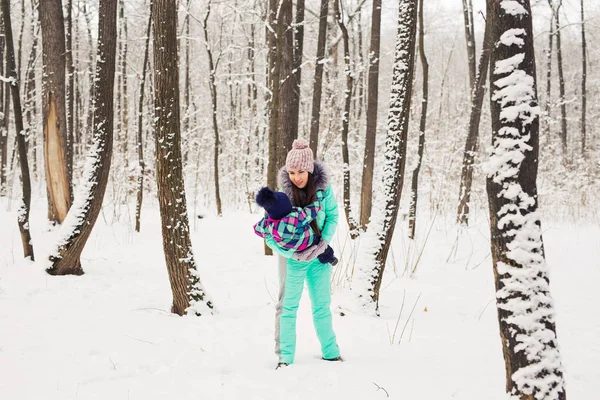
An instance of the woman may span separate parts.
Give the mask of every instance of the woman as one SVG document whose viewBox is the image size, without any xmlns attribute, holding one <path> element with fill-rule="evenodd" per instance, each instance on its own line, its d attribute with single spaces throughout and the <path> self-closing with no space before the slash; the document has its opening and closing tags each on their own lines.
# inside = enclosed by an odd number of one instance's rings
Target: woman
<svg viewBox="0 0 600 400">
<path fill-rule="evenodd" d="M 297 139 L 288 153 L 285 166 L 279 172 L 278 183 L 281 190 L 288 195 L 294 206 L 305 207 L 315 199 L 317 191 L 323 191 L 322 207 L 313 223 L 312 227 L 321 238 L 319 243 L 300 252 L 287 251 L 276 245 L 272 238 L 267 238 L 267 245 L 282 256 L 279 260 L 279 274 L 280 286 L 279 299 L 276 309 L 276 328 L 275 332 L 276 352 L 280 359 L 276 369 L 290 364 L 294 361 L 296 342 L 296 316 L 305 281 L 306 280 L 311 301 L 314 326 L 321 345 L 322 359 L 329 361 L 342 361 L 332 324 L 330 284 L 331 278 L 331 265 L 321 263 L 316 257 L 331 241 L 338 224 L 338 210 L 335 198 L 323 165 L 315 161 L 312 151 L 305 140 Z"/>
</svg>

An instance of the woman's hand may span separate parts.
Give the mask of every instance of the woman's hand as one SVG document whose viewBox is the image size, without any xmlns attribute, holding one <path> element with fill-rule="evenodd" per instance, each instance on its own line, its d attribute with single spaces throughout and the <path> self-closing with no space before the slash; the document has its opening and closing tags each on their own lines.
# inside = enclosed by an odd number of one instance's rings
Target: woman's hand
<svg viewBox="0 0 600 400">
<path fill-rule="evenodd" d="M 327 240 L 321 240 L 318 244 L 311 246 L 306 249 L 302 251 L 296 252 L 292 254 L 292 259 L 299 261 L 306 261 L 304 262 L 310 261 L 314 259 L 324 251 L 328 246 Z"/>
</svg>

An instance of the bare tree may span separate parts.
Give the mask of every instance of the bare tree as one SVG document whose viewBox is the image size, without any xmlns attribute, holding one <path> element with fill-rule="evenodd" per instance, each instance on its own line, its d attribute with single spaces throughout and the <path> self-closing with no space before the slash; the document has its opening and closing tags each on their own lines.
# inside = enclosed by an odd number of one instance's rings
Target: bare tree
<svg viewBox="0 0 600 400">
<path fill-rule="evenodd" d="M 149 52 L 152 18 L 152 12 L 154 0 L 151 0 L 149 7 L 149 17 L 147 26 L 146 35 L 144 58 L 142 69 L 142 75 L 140 83 L 140 88 L 138 106 L 138 129 L 136 143 L 138 158 L 137 189 L 136 214 L 136 221 L 135 230 L 140 233 L 141 217 L 141 209 L 143 201 L 144 175 L 146 167 L 144 157 L 143 146 L 144 148 L 143 131 L 143 111 L 145 87 L 147 76 L 147 71 L 149 60 Z"/>
<path fill-rule="evenodd" d="M 67 159 L 67 142 L 65 98 L 65 31 L 61 0 L 40 1 L 39 10 L 42 31 L 43 85 L 44 154 L 48 195 L 48 220 L 60 223 L 64 220 L 71 206 L 71 183 L 68 176 Z"/>
<path fill-rule="evenodd" d="M 481 116 L 489 63 L 490 52 L 493 44 L 490 38 L 491 32 L 491 25 L 486 21 L 486 25 L 483 42 L 473 95 L 471 98 L 471 106 L 467 137 L 464 150 L 460 185 L 459 190 L 459 202 L 457 214 L 457 222 L 468 226 L 469 211 L 473 176 L 473 166 L 476 153 L 479 135 L 479 127 Z"/>
<path fill-rule="evenodd" d="M 19 85 L 12 32 L 12 26 L 10 12 L 10 0 L 2 0 L 1 5 L 6 38 L 7 58 L 7 64 L 14 108 L 16 139 L 18 146 L 18 151 L 20 164 L 22 184 L 22 202 L 18 215 L 18 224 L 21 236 L 24 254 L 25 258 L 29 257 L 34 261 L 34 252 L 30 230 L 29 218 L 31 199 L 31 186 L 25 138 L 25 131 L 23 125 L 23 120 L 20 97 Z"/>
<path fill-rule="evenodd" d="M 321 0 L 319 19 L 319 27 L 317 45 L 317 52 L 313 90 L 312 106 L 310 132 L 310 147 L 314 154 L 317 155 L 318 137 L 319 133 L 321 105 L 324 61 L 327 33 L 327 21 L 329 5 L 329 0 Z M 336 17 L 339 23 L 341 19 L 339 8 L 338 0 L 333 0 L 336 8 Z M 346 29 L 344 40 L 347 41 L 348 34 Z M 348 70 L 346 74 L 348 80 Z M 346 129 L 346 137 L 347 135 L 347 127 Z M 344 46 L 348 45 L 345 42 Z"/>
<path fill-rule="evenodd" d="M 351 207 L 350 194 L 350 185 L 351 179 L 348 140 L 350 112 L 352 101 L 352 96 L 354 81 L 351 65 L 349 42 L 349 34 L 342 15 L 340 4 L 341 0 L 333 0 L 335 17 L 342 33 L 344 52 L 344 56 L 346 83 L 346 87 L 344 93 L 344 98 L 345 104 L 342 116 L 342 154 L 344 166 L 343 191 L 343 201 L 345 214 L 351 236 L 352 240 L 358 236 L 358 224 L 353 215 Z M 312 127 L 315 125 L 311 125 L 311 149 L 312 147 Z M 314 96 L 313 99 L 313 118 L 315 109 L 314 106 Z M 318 128 L 318 113 L 317 115 L 317 130 Z M 318 35 L 320 40 L 321 29 Z"/>
<path fill-rule="evenodd" d="M 421 112 L 419 128 L 419 136 L 417 164 L 412 174 L 411 191 L 411 199 L 409 209 L 409 238 L 414 240 L 416 225 L 416 216 L 418 201 L 418 181 L 420 170 L 422 164 L 425 141 L 425 132 L 427 116 L 428 100 L 429 67 L 424 48 L 424 38 L 423 5 L 424 0 L 419 0 L 418 20 L 419 28 L 418 43 L 419 53 L 422 69 L 422 91 Z"/>
<path fill-rule="evenodd" d="M 67 130 L 66 145 L 67 170 L 69 182 L 73 181 L 74 138 L 74 118 L 75 68 L 73 58 L 73 26 L 72 9 L 73 7 L 72 0 L 68 0 L 66 7 L 67 14 L 66 19 L 66 30 L 65 35 L 66 39 L 65 60 L 67 70 L 66 101 L 66 115 L 67 121 L 66 132 Z M 71 191 L 71 202 L 73 195 Z"/>
<path fill-rule="evenodd" d="M 487 188 L 490 219 L 491 249 L 496 289 L 496 299 L 501 339 L 506 371 L 506 390 L 512 399 L 529 400 L 533 399 L 566 400 L 563 374 L 555 327 L 553 303 L 550 293 L 537 201 L 537 176 L 539 141 L 539 110 L 537 97 L 534 44 L 529 0 L 503 1 L 488 0 L 489 14 L 492 26 L 491 41 L 496 44 L 492 50 L 490 63 L 491 99 L 492 139 L 493 149 L 487 169 Z"/>
<path fill-rule="evenodd" d="M 464 20 L 465 35 L 467 52 L 468 57 L 470 92 L 470 96 L 474 95 L 476 80 L 476 47 L 474 27 L 473 9 L 471 0 L 462 0 Z"/>
<path fill-rule="evenodd" d="M 27 63 L 24 86 L 24 98 L 25 120 L 25 127 L 27 135 L 31 142 L 31 167 L 33 176 L 37 179 L 37 135 L 30 135 L 37 110 L 36 109 L 36 96 L 33 95 L 36 91 L 36 73 L 35 62 L 37 58 L 40 26 L 37 9 L 38 6 L 36 1 L 32 1 L 31 5 L 32 9 L 31 16 L 31 27 L 30 32 L 33 39 L 30 52 Z"/>
<path fill-rule="evenodd" d="M 368 87 L 367 116 L 366 136 L 365 145 L 363 166 L 361 203 L 360 224 L 363 229 L 365 229 L 369 221 L 371 215 L 373 195 L 373 183 L 374 157 L 377 129 L 378 90 L 379 74 L 380 33 L 381 27 L 381 12 L 382 0 L 373 0 L 371 28 L 371 38 L 369 56 Z"/>
<path fill-rule="evenodd" d="M 9 103 L 8 105 L 5 99 L 5 91 L 9 90 L 7 83 L 1 82 L 0 85 L 0 196 L 4 196 L 7 182 L 7 167 L 8 145 L 8 130 L 7 132 L 8 123 Z M 5 53 L 4 55 L 5 43 L 5 28 L 3 19 L 0 19 L 0 75 L 4 77 Z"/>
<path fill-rule="evenodd" d="M 582 51 L 582 66 L 581 89 L 581 137 L 581 150 L 582 156 L 586 157 L 586 123 L 587 101 L 586 81 L 587 79 L 587 49 L 585 33 L 584 3 L 585 1 L 581 0 L 581 29 Z"/>
<path fill-rule="evenodd" d="M 207 11 L 202 25 L 204 32 L 205 45 L 207 51 L 209 67 L 209 84 L 211 96 L 211 102 L 212 120 L 214 136 L 214 151 L 213 162 L 215 186 L 215 197 L 217 208 L 217 215 L 222 216 L 222 207 L 220 194 L 219 175 L 219 157 L 220 149 L 219 128 L 217 115 L 218 111 L 218 102 L 216 82 L 216 67 L 217 69 L 219 58 L 215 64 L 213 57 L 212 47 L 209 42 L 208 33 L 208 20 L 211 9 L 211 1 L 209 0 L 207 7 Z"/>
<path fill-rule="evenodd" d="M 193 254 L 189 232 L 189 226 L 182 167 L 180 125 L 179 77 L 177 41 L 177 0 L 154 0 L 154 6 L 152 11 L 154 46 L 153 50 L 155 74 L 155 111 L 156 131 L 155 140 L 158 195 L 162 225 L 163 247 L 173 295 L 172 312 L 181 315 L 192 313 L 198 315 L 209 313 L 212 308 L 212 302 L 208 299 L 200 280 Z"/>
<path fill-rule="evenodd" d="M 552 0 L 549 0 L 549 4 L 551 9 L 551 14 L 549 27 L 548 44 L 548 48 L 546 51 L 546 86 L 544 106 L 544 117 L 543 132 L 547 140 L 549 140 L 550 136 L 551 108 L 552 66 L 553 41 L 555 33 L 554 30 L 555 27 L 554 8 L 552 4 Z"/>
<path fill-rule="evenodd" d="M 278 165 L 277 160 L 279 129 L 280 75 L 280 58 L 278 55 L 278 37 L 283 33 L 279 30 L 281 25 L 277 19 L 277 11 L 279 8 L 279 0 L 269 0 L 269 7 L 267 12 L 266 39 L 268 48 L 267 59 L 267 85 L 271 93 L 270 97 L 267 100 L 266 108 L 268 111 L 268 156 L 267 179 L 267 185 L 272 188 L 276 187 Z M 265 240 L 264 245 L 265 255 L 273 255 L 272 249 L 268 247 Z"/>
<path fill-rule="evenodd" d="M 367 249 L 359 259 L 356 273 L 354 278 L 358 287 L 358 296 L 364 307 L 369 308 L 374 305 L 376 312 L 378 308 L 379 294 L 388 253 L 396 223 L 404 178 L 406 155 L 406 149 L 413 79 L 417 17 L 417 0 L 400 0 L 399 4 L 398 25 L 398 31 L 394 54 L 394 61 L 388 117 L 388 127 L 385 145 L 385 162 L 383 175 L 384 193 L 371 219 L 369 228 L 361 239 Z"/>
<path fill-rule="evenodd" d="M 68 215 L 61 229 L 61 238 L 58 243 L 56 251 L 50 255 L 51 267 L 48 272 L 54 275 L 74 274 L 79 275 L 84 274 L 80 262 L 80 256 L 89 237 L 101 210 L 109 175 L 113 145 L 114 85 L 117 31 L 116 26 L 118 0 L 100 0 L 99 5 L 98 36 L 98 51 L 93 91 L 94 97 L 93 101 L 94 107 L 93 122 L 94 128 L 90 153 L 84 175 L 83 186 L 75 198 L 74 204 Z"/>
<path fill-rule="evenodd" d="M 562 0 L 559 1 L 555 8 L 552 0 L 548 0 L 551 7 L 553 7 L 554 25 L 554 31 L 556 38 L 557 62 L 557 66 L 559 81 L 559 101 L 561 113 L 561 129 L 560 138 L 564 157 L 567 157 L 567 118 L 565 98 L 565 84 L 563 63 L 561 39 L 560 14 L 560 9 L 562 6 Z"/>
</svg>

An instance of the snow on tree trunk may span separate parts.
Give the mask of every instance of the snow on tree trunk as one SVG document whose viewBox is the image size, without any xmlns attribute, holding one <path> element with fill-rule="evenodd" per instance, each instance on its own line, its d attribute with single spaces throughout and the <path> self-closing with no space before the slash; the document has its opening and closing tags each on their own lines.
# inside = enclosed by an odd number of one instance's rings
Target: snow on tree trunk
<svg viewBox="0 0 600 400">
<path fill-rule="evenodd" d="M 110 170 L 113 142 L 113 115 L 116 42 L 116 13 L 118 0 L 101 0 L 99 4 L 98 39 L 98 53 L 96 67 L 96 77 L 93 90 L 94 96 L 93 131 L 92 144 L 86 165 L 83 179 L 73 204 L 62 225 L 59 239 L 56 250 L 49 255 L 52 266 L 47 270 L 51 274 L 59 275 L 70 274 L 82 275 L 83 271 L 80 264 L 80 256 L 94 226 L 101 209 Z"/>
<path fill-rule="evenodd" d="M 181 315 L 188 313 L 199 315 L 210 314 L 213 307 L 202 285 L 193 254 L 191 244 L 182 166 L 180 126 L 179 76 L 177 48 L 177 0 L 155 0 L 152 12 L 154 44 L 154 69 L 155 73 L 154 88 L 155 93 L 156 149 L 156 175 L 162 227 L 163 247 L 173 295 L 172 312 Z"/>
<path fill-rule="evenodd" d="M 555 328 L 553 302 L 550 295 L 537 202 L 538 133 L 540 109 L 538 105 L 535 76 L 535 64 L 530 4 L 528 0 L 504 0 L 491 3 L 492 39 L 495 44 L 490 61 L 492 136 L 493 145 L 489 162 L 485 165 L 490 215 L 491 247 L 496 287 L 496 299 L 506 372 L 506 389 L 511 399 L 530 400 L 566 399 L 564 381 Z"/>
<path fill-rule="evenodd" d="M 388 126 L 385 144 L 385 161 L 383 175 L 384 193 L 376 201 L 368 228 L 361 238 L 361 247 L 352 287 L 358 297 L 360 306 L 368 312 L 377 311 L 380 289 L 388 252 L 396 222 L 404 177 L 408 127 L 413 80 L 417 15 L 417 0 L 401 0 L 399 6 L 398 31 L 394 55 L 394 63 L 388 117 Z"/>
</svg>

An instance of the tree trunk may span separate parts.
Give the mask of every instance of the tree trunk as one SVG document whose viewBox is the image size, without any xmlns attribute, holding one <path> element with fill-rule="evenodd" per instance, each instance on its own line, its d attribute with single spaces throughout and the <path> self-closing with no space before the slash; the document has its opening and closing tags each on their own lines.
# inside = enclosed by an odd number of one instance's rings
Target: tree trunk
<svg viewBox="0 0 600 400">
<path fill-rule="evenodd" d="M 22 83 L 21 76 L 21 71 L 23 67 L 22 57 L 23 43 L 23 39 L 25 27 L 25 19 L 26 21 L 25 14 L 26 11 L 25 6 L 25 1 L 21 0 L 21 22 L 19 32 L 19 36 L 17 45 L 18 45 L 17 55 L 15 60 L 17 67 L 17 78 L 20 84 Z M 20 88 L 21 93 L 22 88 Z M 13 46 L 14 48 L 14 43 Z"/>
<path fill-rule="evenodd" d="M 61 0 L 45 0 L 40 2 L 39 7 L 42 35 L 43 69 L 43 109 L 44 131 L 44 154 L 48 195 L 48 220 L 55 222 L 62 223 L 71 207 L 71 183 L 68 175 L 67 158 L 68 154 L 67 142 L 65 98 L 65 30 Z"/>
<path fill-rule="evenodd" d="M 66 93 L 67 107 L 66 111 L 67 125 L 66 155 L 67 161 L 67 172 L 69 182 L 73 182 L 74 139 L 74 102 L 75 80 L 75 74 L 73 58 L 73 33 L 72 0 L 68 0 L 67 3 L 66 32 L 66 46 L 65 59 L 67 71 L 67 78 Z M 73 194 L 71 190 L 71 203 L 73 199 Z"/>
<path fill-rule="evenodd" d="M 551 13 L 548 41 L 548 48 L 546 54 L 546 89 L 544 105 L 544 116 L 543 133 L 546 137 L 546 140 L 549 141 L 550 137 L 551 109 L 551 95 L 552 59 L 554 31 L 555 20 L 554 15 L 554 8 L 552 4 L 552 0 L 549 0 L 549 4 L 551 9 Z"/>
<path fill-rule="evenodd" d="M 417 163 L 412 175 L 411 190 L 411 200 L 409 208 L 409 238 L 414 240 L 416 225 L 416 216 L 418 201 L 418 179 L 422 162 L 425 143 L 425 134 L 428 103 L 428 81 L 429 67 L 424 48 L 423 0 L 419 0 L 419 12 L 418 16 L 419 32 L 418 41 L 419 53 L 422 69 L 422 91 L 421 112 L 419 130 L 418 156 Z"/>
<path fill-rule="evenodd" d="M 95 87 L 93 83 L 94 79 L 94 75 L 95 55 L 93 49 L 92 29 L 91 27 L 93 18 L 85 2 L 83 4 L 83 10 L 86 21 L 86 25 L 89 48 L 88 77 L 90 84 L 89 89 L 88 105 L 86 127 L 86 136 L 84 140 L 85 144 L 89 143 L 93 134 L 94 97 L 93 88 Z"/>
<path fill-rule="evenodd" d="M 587 72 L 587 56 L 585 32 L 584 4 L 584 0 L 581 0 L 581 29 L 582 51 L 582 65 L 581 88 L 581 151 L 582 157 L 586 157 L 586 122 L 587 100 L 586 88 Z"/>
<path fill-rule="evenodd" d="M 155 91 L 156 151 L 156 159 L 158 195 L 162 225 L 163 247 L 173 295 L 172 312 L 181 315 L 192 313 L 199 315 L 210 312 L 212 304 L 205 294 L 193 255 L 189 232 L 185 191 L 183 178 L 181 154 L 179 84 L 179 76 L 177 48 L 177 0 L 154 0 L 154 7 L 152 11 L 154 44 Z"/>
<path fill-rule="evenodd" d="M 191 49 L 190 26 L 190 21 L 189 12 L 192 0 L 188 0 L 186 10 L 187 10 L 186 17 L 184 22 L 186 35 L 185 42 L 185 65 L 184 88 L 184 102 L 185 112 L 183 120 L 184 124 L 183 128 L 183 132 L 187 135 L 189 134 L 190 126 L 190 97 L 191 91 L 190 68 L 190 53 Z"/>
<path fill-rule="evenodd" d="M 47 271 L 51 274 L 56 275 L 74 274 L 79 275 L 84 273 L 80 263 L 80 256 L 95 224 L 101 210 L 110 170 L 113 142 L 114 88 L 117 28 L 117 8 L 118 0 L 100 0 L 99 4 L 98 37 L 98 51 L 93 91 L 94 95 L 93 103 L 95 107 L 93 117 L 94 133 L 86 170 L 83 181 L 83 189 L 75 199 L 73 207 L 61 231 L 62 237 L 54 254 L 50 256 L 52 267 Z"/>
<path fill-rule="evenodd" d="M 490 218 L 491 245 L 500 333 L 506 369 L 506 390 L 513 399 L 527 400 L 540 399 L 565 400 L 566 396 L 560 355 L 558 349 L 554 318 L 553 302 L 550 294 L 537 201 L 537 187 L 539 112 L 537 98 L 534 41 L 529 0 L 499 1 L 488 0 L 488 17 L 492 25 L 491 41 L 497 44 L 492 50 L 490 63 L 492 136 L 493 149 L 487 170 L 487 188 Z"/>
<path fill-rule="evenodd" d="M 340 0 L 334 0 L 334 7 L 335 17 L 342 33 L 344 49 L 345 74 L 346 78 L 346 88 L 344 94 L 344 99 L 345 103 L 342 118 L 342 154 L 344 166 L 343 189 L 343 201 L 345 214 L 352 240 L 358 236 L 358 224 L 353 215 L 351 207 L 350 192 L 350 188 L 351 180 L 348 141 L 350 110 L 352 102 L 352 95 L 354 80 L 352 75 L 349 45 L 349 35 L 340 10 Z M 312 146 L 312 125 L 311 127 L 311 148 Z M 315 110 L 313 97 L 313 117 Z M 317 130 L 318 128 L 318 113 L 317 115 Z M 316 79 L 315 81 L 315 94 L 316 92 Z M 319 40 L 321 36 L 321 29 L 319 35 Z M 327 0 L 323 1 L 327 4 Z"/>
<path fill-rule="evenodd" d="M 280 79 L 279 92 L 279 106 L 278 125 L 279 131 L 277 139 L 276 163 L 277 169 L 285 164 L 287 153 L 291 148 L 294 138 L 294 132 L 298 131 L 293 125 L 294 92 L 295 86 L 293 70 L 294 52 L 293 27 L 292 24 L 292 0 L 282 0 L 279 12 L 279 16 L 277 24 L 277 49 Z"/>
<path fill-rule="evenodd" d="M 366 136 L 364 154 L 362 181 L 361 206 L 360 223 L 361 227 L 365 229 L 370 219 L 372 207 L 373 189 L 374 156 L 376 142 L 377 126 L 378 90 L 379 67 L 381 11 L 382 0 L 373 0 L 372 18 L 371 25 L 371 37 L 369 57 L 368 88 L 367 117 Z"/>
<path fill-rule="evenodd" d="M 14 108 L 16 139 L 18 146 L 18 150 L 21 173 L 22 187 L 22 203 L 19 210 L 17 220 L 21 236 L 24 254 L 25 258 L 30 257 L 33 262 L 34 258 L 34 251 L 30 231 L 29 217 L 31 200 L 31 186 L 28 162 L 27 161 L 27 153 L 21 106 L 19 85 L 12 33 L 12 27 L 10 13 L 10 0 L 2 0 L 1 5 L 4 24 L 7 50 L 8 70 L 9 76 L 11 80 L 11 89 Z"/>
<path fill-rule="evenodd" d="M 293 29 L 293 56 L 291 77 L 292 81 L 291 104 L 291 138 L 298 138 L 298 132 L 301 90 L 302 55 L 303 51 L 304 35 L 304 26 L 305 0 L 297 0 L 296 9 L 295 27 Z M 315 156 L 318 153 L 314 152 Z"/>
<path fill-rule="evenodd" d="M 358 263 L 357 279 L 365 281 L 364 287 L 367 291 L 359 293 L 363 306 L 370 308 L 373 304 L 377 312 L 381 284 L 388 253 L 391 243 L 396 222 L 404 178 L 406 155 L 406 149 L 413 79 L 417 17 L 417 7 L 416 0 L 399 0 L 398 31 L 394 54 L 394 61 L 388 117 L 388 127 L 385 145 L 385 161 L 383 179 L 385 193 L 380 203 L 376 208 L 370 223 L 370 228 L 360 240 L 369 243 L 369 248 Z"/>
<path fill-rule="evenodd" d="M 207 7 L 207 12 L 203 24 L 204 35 L 209 65 L 209 83 L 212 105 L 212 120 L 214 136 L 214 153 L 213 162 L 215 186 L 215 197 L 217 209 L 217 215 L 222 217 L 222 207 L 220 195 L 219 176 L 219 158 L 220 148 L 219 129 L 217 116 L 218 108 L 217 109 L 218 103 L 215 73 L 216 75 L 216 67 L 213 60 L 212 48 L 209 43 L 208 34 L 208 28 L 207 24 L 210 13 L 211 1 L 209 1 Z"/>
<path fill-rule="evenodd" d="M 313 92 L 311 120 L 310 135 L 310 147 L 314 154 L 317 155 L 318 140 L 320 121 L 320 111 L 324 65 L 323 61 L 325 54 L 327 31 L 327 21 L 329 0 L 321 0 L 319 20 L 319 29 L 317 47 L 317 52 Z M 336 8 L 336 20 L 343 25 L 339 11 L 339 7 L 338 0 L 333 0 Z M 348 34 L 346 29 L 344 40 L 347 42 L 348 38 Z M 348 80 L 349 74 L 347 70 L 346 75 Z M 350 97 L 349 92 L 346 96 Z M 347 135 L 347 126 L 346 128 L 346 137 Z M 347 46 L 346 42 L 343 46 Z"/>
<path fill-rule="evenodd" d="M 460 185 L 459 192 L 459 202 L 457 214 L 457 222 L 461 224 L 468 225 L 468 221 L 470 208 L 470 197 L 472 189 L 473 166 L 477 148 L 479 133 L 479 128 L 488 70 L 490 53 L 493 44 L 490 38 L 491 32 L 491 25 L 486 21 L 486 25 L 483 42 L 474 90 L 471 100 L 471 107 L 467 138 L 463 155 L 463 159 Z"/>
<path fill-rule="evenodd" d="M 557 66 L 559 78 L 559 99 L 561 114 L 561 133 L 560 135 L 562 148 L 564 157 L 567 158 L 567 119 L 565 97 L 565 84 L 563 64 L 561 41 L 561 37 L 560 20 L 559 15 L 562 4 L 562 0 L 560 0 L 555 13 L 555 29 L 557 53 Z"/>
<path fill-rule="evenodd" d="M 146 33 L 147 33 L 145 47 L 144 58 L 142 70 L 142 78 L 140 84 L 140 90 L 138 106 L 138 127 L 136 148 L 138 153 L 138 164 L 137 187 L 136 216 L 136 223 L 135 228 L 136 232 L 140 232 L 141 222 L 141 209 L 143 201 L 145 163 L 143 149 L 144 144 L 143 135 L 143 110 L 145 86 L 147 74 L 147 70 L 149 61 L 149 49 L 152 20 L 152 13 L 154 2 L 154 0 L 151 0 L 149 7 L 149 18 Z"/>
<path fill-rule="evenodd" d="M 267 43 L 269 50 L 267 54 L 267 61 L 268 69 L 267 74 L 268 87 L 271 91 L 271 95 L 267 102 L 266 106 L 269 111 L 268 144 L 268 157 L 267 180 L 267 185 L 272 188 L 276 187 L 277 183 L 277 170 L 278 166 L 277 161 L 279 120 L 280 76 L 280 61 L 278 55 L 277 39 L 280 25 L 277 21 L 277 11 L 279 7 L 279 0 L 269 0 L 268 20 L 266 34 Z M 264 245 L 265 255 L 273 255 L 272 249 L 267 246 L 265 240 Z"/>
<path fill-rule="evenodd" d="M 8 134 L 6 124 L 8 110 L 6 109 L 5 96 L 5 89 L 9 91 L 8 83 L 0 82 L 0 196 L 4 196 L 6 192 L 7 176 Z M 5 56 L 4 58 L 5 40 L 5 31 L 3 19 L 0 19 L 0 75 L 4 77 Z"/>
<path fill-rule="evenodd" d="M 472 0 L 462 0 L 464 20 L 465 34 L 469 70 L 470 96 L 474 96 L 476 81 L 476 48 L 473 13 Z"/>
<path fill-rule="evenodd" d="M 37 90 L 36 79 L 36 73 L 35 62 L 37 58 L 38 40 L 39 36 L 40 26 L 37 9 L 37 4 L 32 1 L 31 28 L 30 32 L 33 39 L 31 49 L 28 59 L 25 77 L 24 92 L 25 99 L 24 103 L 26 124 L 25 128 L 27 132 L 27 137 L 30 138 L 32 151 L 31 156 L 32 163 L 31 167 L 34 178 L 37 179 L 37 135 L 31 134 L 34 119 L 37 111 L 35 94 Z"/>
</svg>

